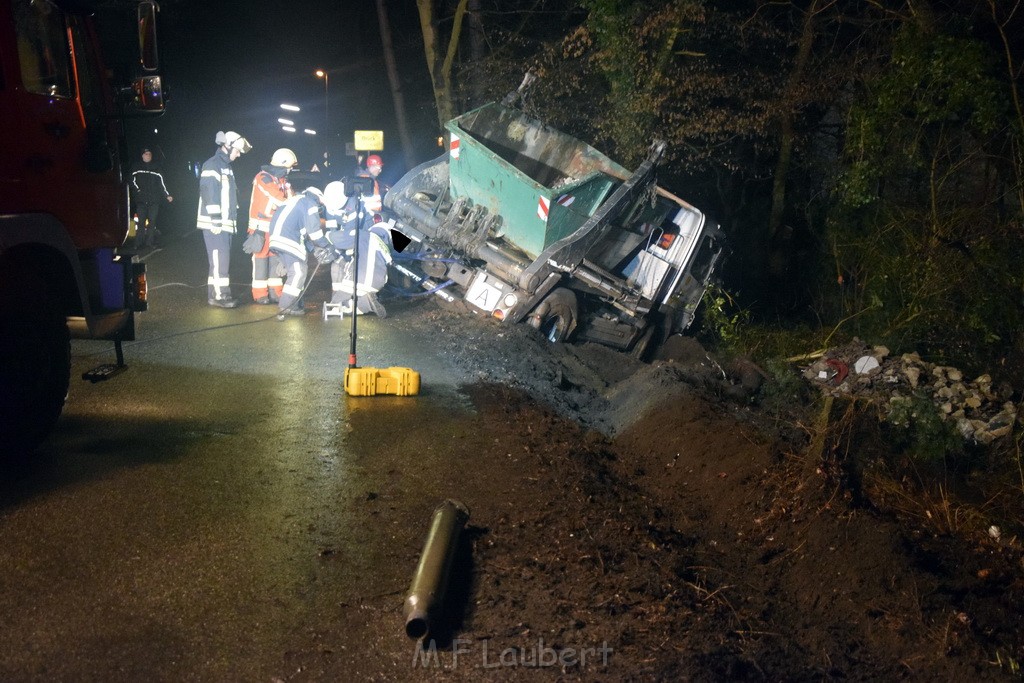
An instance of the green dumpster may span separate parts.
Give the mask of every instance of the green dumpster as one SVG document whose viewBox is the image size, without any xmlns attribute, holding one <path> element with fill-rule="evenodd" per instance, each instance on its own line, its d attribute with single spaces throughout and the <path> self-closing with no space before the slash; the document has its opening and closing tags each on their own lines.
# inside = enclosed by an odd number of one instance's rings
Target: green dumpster
<svg viewBox="0 0 1024 683">
<path fill-rule="evenodd" d="M 452 197 L 469 197 L 503 219 L 499 235 L 535 259 L 548 246 L 578 229 L 600 206 L 629 172 L 584 142 L 546 126 L 517 110 L 492 103 L 453 119 L 446 125 L 451 135 L 449 174 Z"/>
</svg>

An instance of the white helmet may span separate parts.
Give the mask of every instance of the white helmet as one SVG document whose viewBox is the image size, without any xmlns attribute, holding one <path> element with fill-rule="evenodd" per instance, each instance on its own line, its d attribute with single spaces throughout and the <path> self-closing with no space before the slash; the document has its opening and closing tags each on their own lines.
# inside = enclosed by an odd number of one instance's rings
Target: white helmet
<svg viewBox="0 0 1024 683">
<path fill-rule="evenodd" d="M 270 165 L 280 167 L 289 168 L 289 169 L 297 165 L 297 158 L 294 152 L 287 148 L 282 148 L 275 151 L 270 160 Z"/>
<path fill-rule="evenodd" d="M 303 192 L 305 194 L 316 197 L 318 201 L 322 203 L 324 201 L 324 197 L 323 193 L 320 189 L 313 186 L 311 186 L 304 189 Z"/>
<path fill-rule="evenodd" d="M 223 144 L 233 149 L 237 149 L 241 153 L 246 153 L 252 149 L 251 145 L 244 137 L 233 131 L 229 131 L 223 134 Z"/>
<path fill-rule="evenodd" d="M 325 208 L 332 213 L 339 213 L 344 206 L 347 200 L 344 183 L 341 181 L 332 181 L 325 186 L 323 194 L 323 200 Z"/>
</svg>

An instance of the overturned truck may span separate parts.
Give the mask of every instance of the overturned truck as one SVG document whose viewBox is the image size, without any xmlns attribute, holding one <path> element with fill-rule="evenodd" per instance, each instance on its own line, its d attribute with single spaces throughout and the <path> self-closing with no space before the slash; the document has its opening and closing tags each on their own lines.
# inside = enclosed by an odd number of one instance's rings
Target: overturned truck
<svg viewBox="0 0 1024 683">
<path fill-rule="evenodd" d="M 406 281 L 452 302 L 463 300 L 477 310 L 507 323 L 528 322 L 554 342 L 571 339 L 597 342 L 644 357 L 669 335 L 689 328 L 724 247 L 724 233 L 700 211 L 656 185 L 655 167 L 664 152 L 664 143 L 654 142 L 645 161 L 632 173 L 583 142 L 532 119 L 512 105 L 529 85 L 529 79 L 500 103 L 489 104 L 449 121 L 450 145 L 449 152 L 408 172 L 389 192 L 384 203 L 398 221 L 396 227 L 413 241 L 394 266 Z"/>
</svg>

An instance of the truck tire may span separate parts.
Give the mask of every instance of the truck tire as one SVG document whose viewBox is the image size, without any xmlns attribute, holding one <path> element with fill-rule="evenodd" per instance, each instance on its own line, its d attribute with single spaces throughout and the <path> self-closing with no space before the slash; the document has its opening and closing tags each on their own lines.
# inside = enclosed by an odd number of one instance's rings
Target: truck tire
<svg viewBox="0 0 1024 683">
<path fill-rule="evenodd" d="M 645 363 L 650 356 L 652 351 L 651 347 L 656 333 L 656 325 L 653 324 L 648 326 L 634 344 L 630 352 L 630 356 Z"/>
<path fill-rule="evenodd" d="M 576 295 L 572 290 L 560 287 L 553 290 L 543 301 L 538 308 L 547 305 L 538 328 L 545 337 L 552 343 L 564 342 L 568 340 L 575 328 L 578 317 L 578 305 Z"/>
<path fill-rule="evenodd" d="M 60 415 L 68 393 L 70 378 L 70 339 L 65 317 L 57 308 L 44 302 L 40 305 L 28 305 L 0 299 L 0 443 L 5 444 L 3 450 L 13 457 L 25 456 L 34 450 L 53 427 Z"/>
<path fill-rule="evenodd" d="M 671 334 L 674 323 L 676 312 L 674 307 L 667 305 L 662 307 L 657 316 L 656 321 L 650 324 L 634 344 L 630 352 L 631 356 L 643 362 L 648 362 L 656 358 L 656 355 Z"/>
</svg>

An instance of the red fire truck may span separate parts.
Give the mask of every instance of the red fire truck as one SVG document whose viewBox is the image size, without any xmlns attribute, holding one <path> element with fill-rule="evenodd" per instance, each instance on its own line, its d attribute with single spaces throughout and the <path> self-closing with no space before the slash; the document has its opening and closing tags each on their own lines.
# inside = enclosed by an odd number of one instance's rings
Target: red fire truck
<svg viewBox="0 0 1024 683">
<path fill-rule="evenodd" d="M 115 344 L 117 364 L 101 366 L 84 378 L 98 380 L 124 368 L 121 343 L 134 338 L 135 314 L 146 309 L 145 266 L 124 247 L 131 228 L 124 123 L 126 117 L 161 113 L 165 103 L 157 61 L 155 16 L 159 7 L 151 0 L 137 4 L 139 55 L 136 71 L 122 85 L 113 84 L 102 55 L 92 12 L 86 3 L 57 0 L 0 0 L 0 227 L 0 456 L 25 454 L 35 448 L 60 416 L 70 385 L 70 338 L 109 340 Z"/>
</svg>

